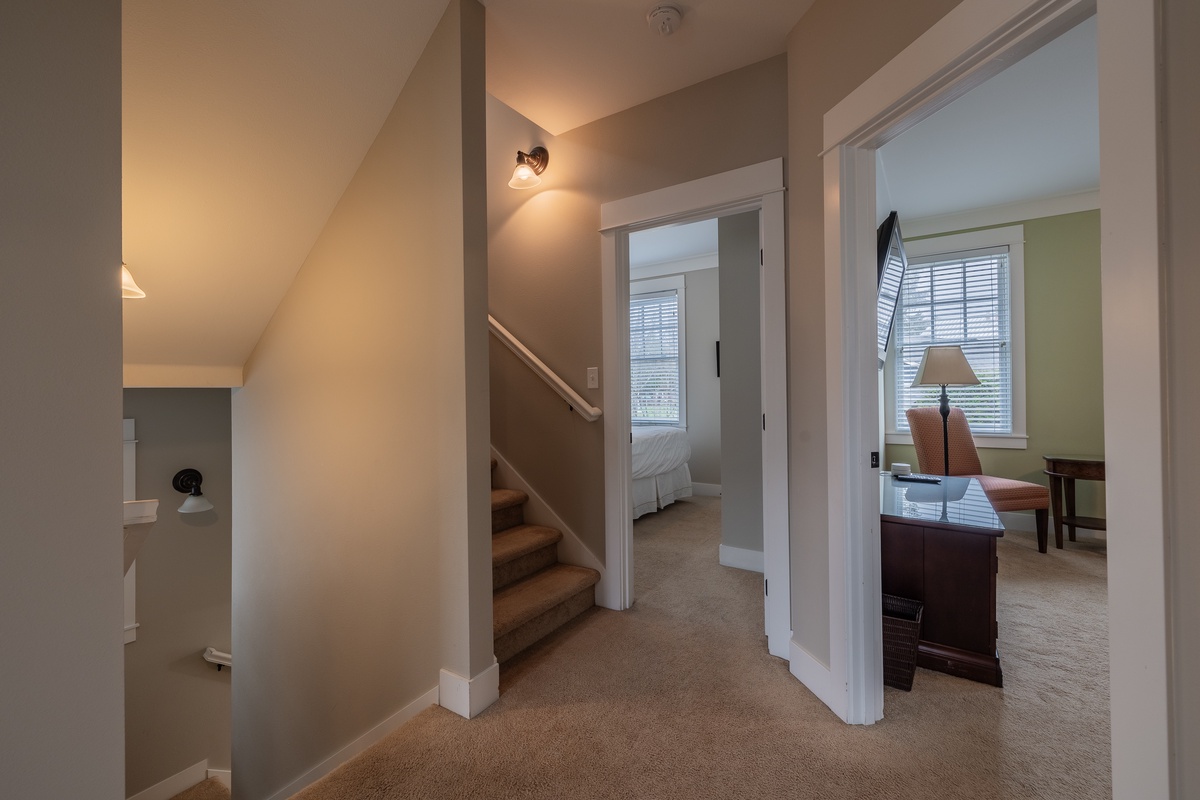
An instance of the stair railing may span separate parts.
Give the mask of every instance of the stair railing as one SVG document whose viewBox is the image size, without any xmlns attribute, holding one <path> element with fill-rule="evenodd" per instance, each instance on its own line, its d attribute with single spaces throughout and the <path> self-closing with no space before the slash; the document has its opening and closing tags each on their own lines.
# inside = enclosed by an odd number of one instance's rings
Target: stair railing
<svg viewBox="0 0 1200 800">
<path fill-rule="evenodd" d="M 603 414 L 600 409 L 589 404 L 551 369 L 535 355 L 510 332 L 489 314 L 488 318 L 490 331 L 522 361 L 528 366 L 548 385 L 568 403 L 570 407 L 584 419 L 590 422 L 596 421 Z"/>
</svg>

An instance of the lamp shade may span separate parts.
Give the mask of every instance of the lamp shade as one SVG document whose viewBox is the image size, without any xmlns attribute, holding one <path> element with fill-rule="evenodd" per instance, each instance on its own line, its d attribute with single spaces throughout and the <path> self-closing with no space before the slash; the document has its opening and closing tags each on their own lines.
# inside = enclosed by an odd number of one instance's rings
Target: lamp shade
<svg viewBox="0 0 1200 800">
<path fill-rule="evenodd" d="M 979 385 L 980 381 L 973 371 L 960 346 L 931 346 L 926 349 L 914 380 L 910 387 L 930 385 Z"/>
</svg>

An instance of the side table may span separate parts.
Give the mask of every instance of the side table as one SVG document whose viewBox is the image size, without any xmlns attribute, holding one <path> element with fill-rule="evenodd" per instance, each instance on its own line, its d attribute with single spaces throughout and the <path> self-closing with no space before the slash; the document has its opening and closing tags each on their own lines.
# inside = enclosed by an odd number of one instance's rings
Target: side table
<svg viewBox="0 0 1200 800">
<path fill-rule="evenodd" d="M 1102 456 L 1077 455 L 1044 455 L 1045 472 L 1049 477 L 1052 513 L 1055 533 L 1056 548 L 1063 549 L 1063 525 L 1067 525 L 1069 541 L 1076 542 L 1076 527 L 1097 530 L 1106 530 L 1106 519 L 1076 515 L 1075 479 L 1105 481 L 1105 463 Z M 1063 514 L 1063 494 L 1067 511 Z"/>
</svg>

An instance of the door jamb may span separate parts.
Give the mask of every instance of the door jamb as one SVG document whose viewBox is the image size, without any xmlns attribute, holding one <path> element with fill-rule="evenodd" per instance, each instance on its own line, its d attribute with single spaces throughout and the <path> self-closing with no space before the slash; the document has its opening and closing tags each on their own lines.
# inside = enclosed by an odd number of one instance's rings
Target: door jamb
<svg viewBox="0 0 1200 800">
<path fill-rule="evenodd" d="M 620 610 L 632 604 L 632 532 L 630 490 L 628 351 L 627 335 L 629 290 L 628 233 L 639 229 L 750 210 L 761 210 L 763 237 L 762 326 L 763 404 L 771 436 L 764 435 L 764 576 L 772 590 L 765 601 L 769 653 L 787 658 L 791 636 L 790 621 L 786 375 L 785 296 L 785 257 L 783 159 L 773 160 L 604 204 L 601 208 L 602 300 L 605 381 L 604 402 L 606 549 L 606 589 L 596 601 L 603 606 Z"/>
</svg>

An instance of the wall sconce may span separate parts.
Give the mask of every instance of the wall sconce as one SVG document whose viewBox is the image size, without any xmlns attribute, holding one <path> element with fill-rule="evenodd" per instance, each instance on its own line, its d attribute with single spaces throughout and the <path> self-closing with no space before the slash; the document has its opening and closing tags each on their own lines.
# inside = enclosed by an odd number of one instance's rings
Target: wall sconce
<svg viewBox="0 0 1200 800">
<path fill-rule="evenodd" d="M 517 151 L 516 166 L 508 185 L 515 189 L 524 189 L 536 187 L 541 183 L 540 175 L 545 169 L 548 162 L 548 152 L 546 148 L 537 145 L 528 153 Z"/>
<path fill-rule="evenodd" d="M 194 513 L 212 510 L 214 506 L 201 493 L 202 475 L 198 470 L 189 468 L 178 471 L 172 480 L 172 486 L 177 491 L 189 495 L 178 509 L 179 513 Z"/>
<path fill-rule="evenodd" d="M 136 283 L 131 273 L 124 262 L 122 262 L 121 270 L 122 284 L 122 299 L 138 299 L 145 298 L 146 294 Z"/>
</svg>

